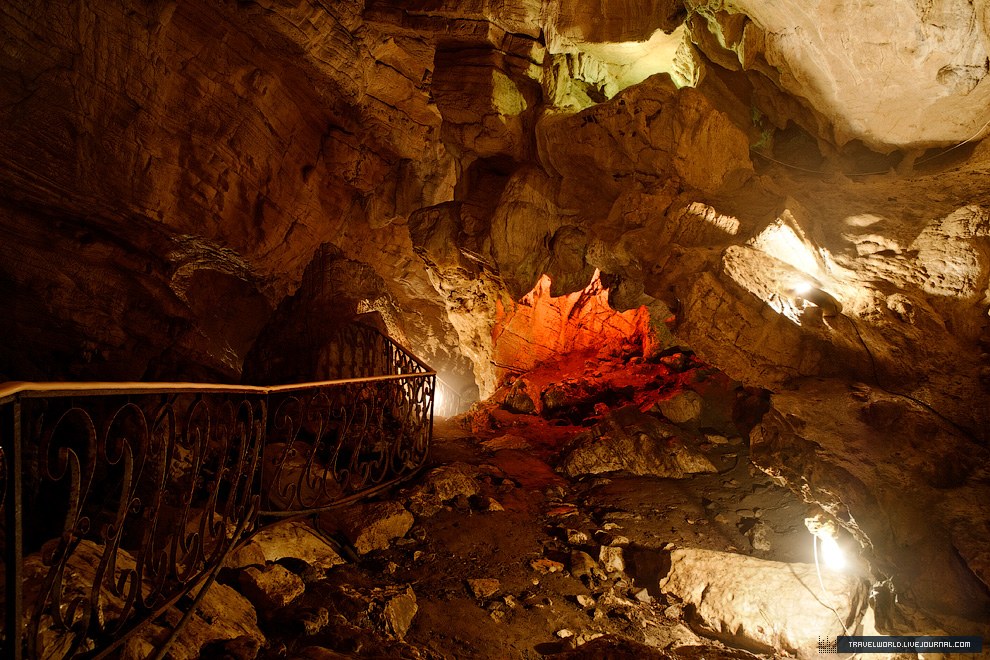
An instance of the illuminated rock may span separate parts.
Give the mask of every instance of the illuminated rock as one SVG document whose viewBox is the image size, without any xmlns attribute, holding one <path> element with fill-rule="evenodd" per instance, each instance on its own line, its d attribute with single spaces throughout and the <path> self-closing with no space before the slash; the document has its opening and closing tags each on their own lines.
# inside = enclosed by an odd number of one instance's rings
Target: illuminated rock
<svg viewBox="0 0 990 660">
<path fill-rule="evenodd" d="M 286 606 L 301 595 L 305 590 L 305 586 L 301 578 L 292 573 L 282 566 L 277 564 L 273 564 L 260 569 L 251 566 L 239 575 L 239 583 L 244 593 L 257 609 L 264 611 L 269 611 Z"/>
<path fill-rule="evenodd" d="M 867 588 L 863 579 L 822 569 L 821 583 L 815 564 L 793 564 L 763 560 L 743 555 L 690 548 L 677 548 L 670 553 L 671 569 L 658 586 L 667 597 L 674 597 L 693 608 L 695 622 L 713 636 L 758 650 L 782 650 L 802 658 L 818 657 L 817 644 L 819 638 L 833 638 L 856 629 L 866 607 Z"/>
<path fill-rule="evenodd" d="M 936 627 L 962 634 L 971 621 L 980 621 L 990 605 L 990 554 L 982 532 L 990 517 L 981 503 L 990 497 L 990 489 L 981 475 L 988 453 L 959 432 L 957 428 L 916 401 L 874 387 L 810 380 L 789 391 L 773 395 L 773 408 L 751 435 L 752 461 L 820 505 L 865 545 L 867 558 L 889 575 L 899 605 L 888 602 L 878 610 L 878 626 L 889 631 Z M 911 497 L 904 498 L 904 484 L 911 484 Z"/>
<path fill-rule="evenodd" d="M 772 112 L 776 122 L 785 114 L 795 117 L 795 98 L 808 116 L 801 118 L 807 128 L 841 145 L 855 138 L 880 149 L 902 146 L 952 144 L 968 139 L 987 125 L 984 108 L 990 96 L 987 36 L 990 31 L 983 8 L 972 3 L 955 0 L 939 0 L 921 5 L 905 0 L 879 5 L 817 3 L 810 5 L 800 0 L 768 3 L 752 0 L 713 3 L 690 1 L 692 34 L 703 50 L 722 66 L 749 71 L 755 87 L 766 89 L 760 100 L 765 111 Z"/>
<path fill-rule="evenodd" d="M 299 521 L 283 521 L 269 525 L 251 537 L 248 546 L 259 548 L 267 562 L 274 562 L 287 557 L 303 560 L 312 566 L 322 569 L 329 569 L 344 562 L 335 549 L 309 525 Z"/>
<path fill-rule="evenodd" d="M 695 392 L 687 390 L 669 399 L 658 402 L 657 407 L 664 417 L 675 424 L 682 424 L 696 420 L 701 415 L 704 402 L 701 396 Z"/>
<path fill-rule="evenodd" d="M 598 353 L 620 355 L 648 350 L 651 345 L 650 314 L 645 308 L 619 313 L 612 309 L 607 302 L 608 292 L 597 276 L 581 291 L 557 297 L 550 295 L 551 281 L 545 276 L 541 278 L 536 287 L 516 304 L 506 309 L 500 306 L 499 320 L 493 331 L 495 359 L 500 366 L 520 370 L 529 370 L 548 360 L 567 353 L 590 349 Z"/>
</svg>

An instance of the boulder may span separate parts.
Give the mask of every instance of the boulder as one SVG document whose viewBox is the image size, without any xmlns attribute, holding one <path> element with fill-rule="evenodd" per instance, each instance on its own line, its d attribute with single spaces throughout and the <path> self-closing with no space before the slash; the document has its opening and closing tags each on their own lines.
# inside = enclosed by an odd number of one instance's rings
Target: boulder
<svg viewBox="0 0 990 660">
<path fill-rule="evenodd" d="M 375 550 L 387 548 L 392 540 L 403 537 L 411 528 L 414 522 L 414 516 L 397 502 L 379 502 L 355 506 L 342 512 L 340 520 L 335 522 L 360 555 Z M 325 518 L 334 514 L 324 514 Z"/>
<path fill-rule="evenodd" d="M 404 591 L 387 596 L 380 615 L 381 621 L 385 628 L 399 639 L 403 639 L 412 624 L 413 619 L 418 610 L 415 593 L 411 587 L 407 587 Z"/>
<path fill-rule="evenodd" d="M 680 430 L 630 406 L 617 411 L 588 431 L 575 437 L 559 464 L 559 469 L 570 477 L 619 471 L 640 475 L 674 478 L 682 478 L 695 473 L 717 472 L 716 467 L 703 455 L 687 446 L 680 438 Z"/>
<path fill-rule="evenodd" d="M 254 536 L 248 545 L 256 547 L 268 562 L 275 562 L 282 558 L 289 557 L 302 560 L 313 566 L 324 570 L 345 563 L 332 545 L 314 529 L 303 521 L 289 520 L 275 523 L 264 528 Z"/>
<path fill-rule="evenodd" d="M 498 579 L 492 578 L 479 578 L 475 579 L 469 579 L 466 581 L 469 589 L 476 599 L 483 599 L 488 598 L 494 595 L 501 589 L 501 585 Z"/>
<path fill-rule="evenodd" d="M 474 476 L 478 470 L 472 466 L 462 463 L 454 463 L 438 467 L 427 474 L 423 482 L 428 491 L 433 493 L 443 502 L 449 501 L 460 495 L 470 497 L 480 492 L 480 487 Z"/>
<path fill-rule="evenodd" d="M 683 424 L 697 420 L 702 412 L 704 401 L 698 393 L 691 390 L 686 390 L 671 398 L 657 403 L 657 407 L 666 419 L 675 424 Z"/>
<path fill-rule="evenodd" d="M 214 583 L 205 594 L 196 611 L 186 622 L 181 633 L 169 647 L 168 657 L 178 660 L 198 660 L 205 649 L 221 647 L 230 639 L 232 652 L 236 646 L 238 655 L 225 656 L 239 659 L 251 657 L 251 649 L 260 649 L 266 642 L 265 636 L 258 626 L 256 611 L 249 600 L 227 585 Z M 121 660 L 147 660 L 153 652 L 170 634 L 172 629 L 182 618 L 183 612 L 173 606 L 162 617 L 163 626 L 156 622 L 148 623 L 126 642 L 121 653 Z"/>
<path fill-rule="evenodd" d="M 670 553 L 671 569 L 658 585 L 662 592 L 692 607 L 697 624 L 714 636 L 767 653 L 774 649 L 806 658 L 817 657 L 817 638 L 833 638 L 855 629 L 866 608 L 867 586 L 864 580 L 856 576 L 833 572 L 821 566 L 821 584 L 815 564 L 794 564 L 764 560 L 737 554 L 690 548 L 677 548 Z"/>
<path fill-rule="evenodd" d="M 254 567 L 249 567 L 239 575 L 239 584 L 245 596 L 260 610 L 267 612 L 286 606 L 301 595 L 305 590 L 305 585 L 302 579 L 279 564 L 273 564 L 261 569 Z"/>
</svg>

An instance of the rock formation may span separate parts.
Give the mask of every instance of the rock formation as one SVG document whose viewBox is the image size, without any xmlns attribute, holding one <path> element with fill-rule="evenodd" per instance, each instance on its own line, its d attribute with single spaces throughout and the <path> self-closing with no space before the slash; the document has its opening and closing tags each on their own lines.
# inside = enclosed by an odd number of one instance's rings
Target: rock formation
<svg viewBox="0 0 990 660">
<path fill-rule="evenodd" d="M 11 380 L 173 379 L 218 381 L 300 379 L 324 353 L 320 323 L 370 312 L 459 390 L 491 397 L 513 369 L 539 367 L 607 324 L 651 357 L 673 346 L 685 347 L 745 386 L 769 390 L 772 411 L 753 434 L 753 461 L 832 515 L 866 549 L 877 579 L 889 579 L 904 604 L 885 630 L 961 630 L 990 611 L 984 457 L 990 436 L 990 148 L 983 142 L 990 91 L 990 4 L 957 0 L 836 3 L 744 0 L 411 0 L 202 3 L 184 1 L 51 3 L 11 0 L 0 11 L 0 261 L 0 378 Z M 947 594 L 928 594 L 918 562 L 941 565 Z M 511 395 L 526 414 L 544 405 L 518 385 Z M 923 494 L 910 505 L 897 495 L 904 490 Z"/>
</svg>

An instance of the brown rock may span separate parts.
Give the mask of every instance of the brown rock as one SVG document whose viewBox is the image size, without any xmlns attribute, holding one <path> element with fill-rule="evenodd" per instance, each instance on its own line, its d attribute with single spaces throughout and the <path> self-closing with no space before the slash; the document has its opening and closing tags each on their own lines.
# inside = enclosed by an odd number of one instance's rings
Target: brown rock
<svg viewBox="0 0 990 660">
<path fill-rule="evenodd" d="M 505 399 L 505 407 L 512 412 L 523 414 L 531 414 L 535 413 L 537 409 L 534 400 L 528 393 L 525 381 L 521 380 L 517 380 L 513 385 Z"/>
<path fill-rule="evenodd" d="M 791 489 L 812 498 L 835 517 L 846 522 L 842 526 L 860 540 L 867 556 L 890 567 L 898 594 L 897 616 L 911 616 L 914 627 L 956 629 L 951 616 L 969 618 L 990 605 L 984 586 L 990 577 L 990 552 L 980 530 L 989 517 L 983 504 L 990 492 L 981 480 L 964 477 L 956 487 L 944 489 L 932 469 L 942 463 L 961 476 L 975 469 L 973 461 L 985 462 L 985 453 L 927 407 L 879 389 L 862 386 L 853 388 L 836 381 L 811 380 L 799 383 L 793 390 L 772 395 L 773 408 L 751 434 L 752 460 L 785 482 Z M 923 456 L 906 449 L 911 446 L 926 447 Z M 903 484 L 912 483 L 911 497 L 904 497 Z M 890 626 L 890 620 L 881 614 L 877 621 Z"/>
<path fill-rule="evenodd" d="M 454 463 L 436 468 L 429 472 L 423 481 L 423 485 L 438 497 L 443 502 L 449 501 L 460 495 L 468 497 L 478 494 L 480 490 L 480 486 L 476 480 L 477 469 L 465 463 Z"/>
<path fill-rule="evenodd" d="M 561 572 L 564 570 L 564 565 L 560 562 L 545 558 L 540 558 L 531 561 L 530 565 L 532 569 L 542 574 Z"/>
<path fill-rule="evenodd" d="M 570 573 L 574 576 L 579 578 L 586 576 L 596 578 L 604 576 L 596 560 L 590 556 L 587 552 L 581 551 L 573 551 L 570 553 L 569 566 Z"/>
<path fill-rule="evenodd" d="M 620 573 L 625 571 L 625 563 L 622 547 L 606 547 L 604 546 L 600 548 L 599 559 L 606 572 L 611 573 Z"/>
<path fill-rule="evenodd" d="M 268 559 L 261 545 L 253 540 L 250 540 L 238 546 L 227 558 L 224 564 L 225 568 L 239 569 L 251 566 L 264 566 Z"/>
<path fill-rule="evenodd" d="M 677 437 L 682 431 L 641 412 L 631 406 L 614 412 L 590 430 L 575 437 L 560 463 L 560 469 L 569 476 L 624 471 L 634 474 L 674 478 L 681 478 L 698 472 L 717 472 L 716 468 L 706 457 L 690 449 Z"/>
<path fill-rule="evenodd" d="M 669 399 L 658 402 L 657 407 L 666 419 L 675 424 L 683 424 L 697 420 L 702 412 L 704 402 L 699 394 L 690 390 L 686 390 Z"/>
<path fill-rule="evenodd" d="M 238 657 L 253 658 L 251 652 L 264 646 L 266 639 L 257 624 L 257 616 L 255 610 L 247 599 L 232 588 L 220 583 L 214 583 L 202 599 L 195 614 L 188 619 L 180 634 L 169 648 L 169 655 L 176 660 L 198 660 L 202 649 L 208 645 L 215 644 L 214 648 L 221 649 L 226 641 L 232 640 L 232 650 L 243 655 Z M 164 642 L 171 632 L 170 626 L 176 626 L 184 613 L 173 606 L 164 616 L 165 627 L 153 622 L 143 627 L 125 643 L 121 658 L 128 660 L 145 660 L 150 656 L 151 650 Z"/>
<path fill-rule="evenodd" d="M 392 596 L 385 602 L 381 615 L 382 619 L 388 630 L 402 640 L 412 624 L 413 619 L 418 610 L 415 594 L 410 586 L 405 591 Z"/>
<path fill-rule="evenodd" d="M 410 496 L 406 504 L 410 512 L 419 517 L 431 517 L 443 509 L 443 502 L 435 493 L 427 492 L 421 487 L 417 487 Z"/>
<path fill-rule="evenodd" d="M 274 523 L 265 527 L 251 538 L 249 545 L 260 550 L 265 560 L 272 563 L 286 557 L 302 560 L 313 566 L 324 570 L 345 563 L 333 546 L 322 537 L 315 529 L 303 522 L 290 520 Z"/>
<path fill-rule="evenodd" d="M 485 599 L 494 595 L 500 591 L 501 587 L 499 580 L 492 578 L 480 578 L 476 579 L 469 579 L 466 581 L 469 589 L 476 599 Z"/>
<path fill-rule="evenodd" d="M 250 567 L 240 574 L 238 580 L 241 588 L 246 596 L 258 609 L 268 612 L 286 606 L 301 595 L 305 590 L 305 585 L 302 579 L 278 564 L 273 564 L 261 569 Z"/>
<path fill-rule="evenodd" d="M 375 550 L 387 548 L 392 540 L 403 537 L 411 528 L 414 522 L 413 515 L 397 502 L 379 502 L 352 507 L 337 514 L 324 514 L 324 517 L 337 516 L 341 517 L 337 524 L 357 551 L 362 555 Z"/>
</svg>

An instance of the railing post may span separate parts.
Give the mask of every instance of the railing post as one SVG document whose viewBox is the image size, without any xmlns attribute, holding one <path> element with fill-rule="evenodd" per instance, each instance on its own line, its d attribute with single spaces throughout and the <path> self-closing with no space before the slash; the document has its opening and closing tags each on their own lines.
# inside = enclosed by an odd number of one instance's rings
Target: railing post
<svg viewBox="0 0 990 660">
<path fill-rule="evenodd" d="M 22 551 L 23 541 L 22 518 L 22 472 L 21 401 L 16 398 L 10 403 L 0 407 L 0 445 L 4 451 L 5 489 L 3 497 L 5 533 L 4 544 L 5 578 L 5 648 L 2 656 L 9 660 L 20 660 L 23 656 L 23 645 L 21 631 L 23 623 L 22 580 Z"/>
</svg>

